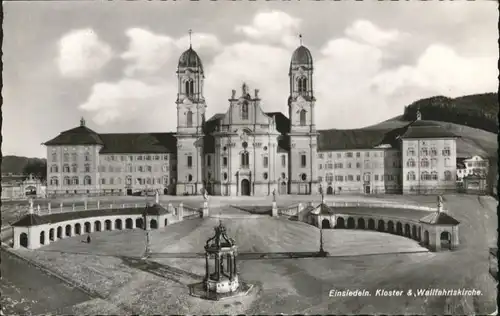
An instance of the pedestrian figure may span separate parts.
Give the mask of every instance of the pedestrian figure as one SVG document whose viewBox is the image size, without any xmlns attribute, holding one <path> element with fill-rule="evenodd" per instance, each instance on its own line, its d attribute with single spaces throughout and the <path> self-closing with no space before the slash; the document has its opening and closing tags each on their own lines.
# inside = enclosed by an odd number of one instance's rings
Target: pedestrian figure
<svg viewBox="0 0 500 316">
<path fill-rule="evenodd" d="M 87 237 L 87 243 L 91 244 L 89 243 L 91 243 L 91 238 L 89 234 Z"/>
</svg>

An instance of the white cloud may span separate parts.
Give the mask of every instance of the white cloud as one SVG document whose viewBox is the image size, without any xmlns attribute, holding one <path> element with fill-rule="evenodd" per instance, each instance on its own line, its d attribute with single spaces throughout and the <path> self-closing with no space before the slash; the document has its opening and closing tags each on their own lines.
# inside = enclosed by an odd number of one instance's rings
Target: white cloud
<svg viewBox="0 0 500 316">
<path fill-rule="evenodd" d="M 433 45 L 427 48 L 416 62 L 391 69 L 384 69 L 384 59 L 394 53 L 389 44 L 396 36 L 393 30 L 380 31 L 376 25 L 356 22 L 344 31 L 348 36 L 329 40 L 319 51 L 311 47 L 315 65 L 314 82 L 316 99 L 315 116 L 317 128 L 356 128 L 374 124 L 402 113 L 404 106 L 420 98 L 440 94 L 455 96 L 494 90 L 497 83 L 496 57 L 466 57 L 443 45 Z M 215 36 L 207 34 L 193 35 L 193 45 L 196 50 L 206 50 L 216 54 L 213 60 L 204 59 L 204 54 L 200 54 L 205 67 L 205 95 L 207 102 L 207 116 L 227 111 L 232 88 L 239 93 L 243 82 L 247 82 L 251 90 L 259 88 L 263 111 L 280 111 L 288 115 L 287 100 L 289 93 L 288 67 L 294 49 L 277 46 L 279 29 L 290 36 L 298 20 L 275 11 L 271 13 L 259 13 L 251 26 L 239 27 L 239 31 L 250 37 L 253 41 L 243 41 L 224 46 L 220 44 Z M 117 82 L 96 84 L 89 99 L 79 108 L 95 113 L 94 120 L 100 125 L 110 122 L 140 122 L 145 126 L 154 126 L 163 131 L 173 131 L 176 127 L 175 101 L 177 92 L 175 69 L 178 56 L 188 47 L 188 36 L 177 39 L 133 28 L 127 32 L 131 42 L 129 48 L 121 57 L 130 63 L 127 72 L 128 78 Z M 356 33 L 368 25 L 367 30 L 377 30 L 380 34 L 371 37 L 371 43 Z M 268 33 L 263 32 L 271 16 L 284 18 L 275 26 L 269 26 Z M 157 72 L 163 66 L 162 73 Z"/>
<path fill-rule="evenodd" d="M 97 71 L 107 64 L 111 59 L 113 54 L 110 46 L 100 40 L 95 32 L 91 29 L 82 29 L 70 32 L 61 38 L 59 42 L 59 55 L 57 60 L 60 72 L 63 76 L 75 78 L 84 77 Z"/>
<path fill-rule="evenodd" d="M 358 20 L 345 30 L 345 34 L 353 39 L 361 41 L 374 46 L 384 46 L 399 39 L 401 35 L 400 31 L 394 30 L 388 30 L 386 31 L 381 29 L 369 21 L 363 20 Z"/>
<path fill-rule="evenodd" d="M 164 104 L 166 99 L 165 96 L 169 94 L 169 89 L 161 83 L 154 83 L 150 84 L 140 81 L 132 79 L 124 79 L 113 83 L 103 82 L 95 84 L 89 97 L 85 103 L 79 106 L 80 109 L 86 111 L 94 113 L 93 121 L 99 125 L 103 125 L 107 123 L 111 123 L 119 119 L 126 121 L 132 119 L 136 116 L 138 111 L 146 111 L 151 115 L 151 105 L 160 104 Z"/>
<path fill-rule="evenodd" d="M 255 15 L 251 25 L 237 25 L 235 29 L 236 33 L 241 33 L 252 39 L 260 41 L 264 43 L 283 44 L 288 47 L 292 46 L 296 46 L 298 42 L 297 38 L 301 21 L 300 19 L 291 16 L 281 11 L 271 11 L 269 12 L 262 12 Z"/>
<path fill-rule="evenodd" d="M 189 47 L 189 36 L 185 36 L 178 39 L 163 35 L 156 34 L 147 30 L 137 28 L 133 28 L 126 31 L 126 33 L 129 38 L 129 46 L 126 52 L 121 55 L 122 59 L 128 62 L 128 66 L 124 69 L 127 76 L 133 76 L 139 74 L 152 74 L 157 72 L 165 65 L 171 63 L 178 58 L 181 53 Z M 215 51 L 220 47 L 220 43 L 214 35 L 202 33 L 194 33 L 192 36 L 192 47 L 199 52 L 210 52 Z"/>
<path fill-rule="evenodd" d="M 407 90 L 408 88 L 425 90 L 433 94 L 440 94 L 452 97 L 482 92 L 496 91 L 498 72 L 496 65 L 497 61 L 496 57 L 465 57 L 458 54 L 451 48 L 440 44 L 436 44 L 428 47 L 413 66 L 404 66 L 396 69 L 383 72 L 373 78 L 373 85 L 386 94 L 396 94 L 400 90 Z"/>
</svg>

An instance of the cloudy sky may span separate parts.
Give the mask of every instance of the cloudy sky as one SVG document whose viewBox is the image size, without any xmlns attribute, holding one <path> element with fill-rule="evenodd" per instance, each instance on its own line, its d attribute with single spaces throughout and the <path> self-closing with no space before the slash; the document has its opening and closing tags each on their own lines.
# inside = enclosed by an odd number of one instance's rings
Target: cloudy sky
<svg viewBox="0 0 500 316">
<path fill-rule="evenodd" d="M 77 126 L 81 116 L 85 117 L 88 126 L 98 132 L 163 132 L 176 130 L 176 67 L 180 54 L 189 47 L 188 30 L 193 29 L 193 46 L 203 61 L 206 76 L 205 93 L 208 107 L 207 117 L 226 110 L 232 89 L 239 89 L 244 80 L 251 89 L 259 88 L 264 111 L 280 111 L 287 114 L 288 82 L 288 68 L 293 50 L 299 45 L 298 34 L 302 32 L 304 45 L 311 50 L 315 65 L 316 123 L 319 129 L 338 128 L 356 128 L 374 124 L 401 114 L 406 105 L 417 99 L 437 95 L 455 96 L 497 91 L 498 27 L 497 3 L 493 1 L 449 2 L 271 2 L 79 2 L 43 1 L 37 2 L 4 2 L 3 83 L 3 154 L 45 157 L 43 143 L 62 131 Z"/>
</svg>

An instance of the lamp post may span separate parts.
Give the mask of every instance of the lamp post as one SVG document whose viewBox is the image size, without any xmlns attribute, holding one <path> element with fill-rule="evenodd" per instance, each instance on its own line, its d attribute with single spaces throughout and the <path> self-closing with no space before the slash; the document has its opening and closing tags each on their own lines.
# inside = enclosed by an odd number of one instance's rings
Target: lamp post
<svg viewBox="0 0 500 316">
<path fill-rule="evenodd" d="M 324 251 L 323 244 L 323 230 L 322 226 L 323 226 L 320 222 L 320 243 L 319 256 L 322 257 L 326 257 L 327 253 Z M 323 206 L 324 200 L 323 189 L 321 183 L 319 189 L 321 197 L 320 211 L 320 213 Z"/>
</svg>

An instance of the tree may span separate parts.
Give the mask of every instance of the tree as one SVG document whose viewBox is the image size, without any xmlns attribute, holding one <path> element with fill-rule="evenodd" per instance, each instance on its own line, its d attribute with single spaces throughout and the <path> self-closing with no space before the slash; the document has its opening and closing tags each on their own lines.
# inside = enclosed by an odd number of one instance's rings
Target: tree
<svg viewBox="0 0 500 316">
<path fill-rule="evenodd" d="M 47 177 L 47 165 L 45 160 L 37 159 L 33 160 L 31 160 L 24 166 L 23 171 L 23 175 L 27 176 L 31 174 L 39 179 L 43 182 L 45 182 Z"/>
</svg>

